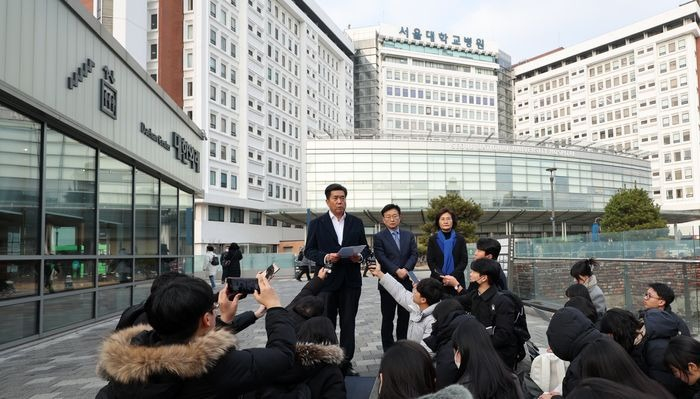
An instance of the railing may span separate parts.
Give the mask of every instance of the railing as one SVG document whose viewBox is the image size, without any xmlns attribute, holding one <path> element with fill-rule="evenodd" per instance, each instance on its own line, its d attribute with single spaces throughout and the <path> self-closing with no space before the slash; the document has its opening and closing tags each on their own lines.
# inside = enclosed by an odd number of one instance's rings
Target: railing
<svg viewBox="0 0 700 399">
<path fill-rule="evenodd" d="M 532 303 L 555 309 L 563 306 L 567 299 L 563 293 L 574 281 L 570 274 L 570 266 L 578 260 L 591 257 L 596 257 L 601 266 L 593 272 L 606 298 L 608 308 L 624 308 L 634 312 L 643 308 L 643 296 L 649 283 L 661 282 L 672 287 L 675 293 L 672 309 L 686 321 L 693 332 L 697 334 L 700 330 L 700 251 L 697 240 L 682 240 L 667 236 L 666 228 L 659 231 L 631 232 L 603 235 L 600 241 L 590 241 L 590 235 L 570 237 L 566 240 L 537 239 L 516 240 L 514 258 L 510 266 L 509 283 L 512 290 Z"/>
</svg>

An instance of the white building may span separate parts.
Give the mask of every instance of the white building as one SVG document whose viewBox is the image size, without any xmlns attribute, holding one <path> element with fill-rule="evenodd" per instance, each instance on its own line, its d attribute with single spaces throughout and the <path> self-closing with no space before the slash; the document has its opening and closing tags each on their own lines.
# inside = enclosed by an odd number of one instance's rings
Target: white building
<svg viewBox="0 0 700 399">
<path fill-rule="evenodd" d="M 511 78 L 508 73 L 511 57 L 495 49 L 489 49 L 483 38 L 451 34 L 411 27 L 394 27 L 383 25 L 348 30 L 356 49 L 355 64 L 355 133 L 364 138 L 383 137 L 460 141 L 465 140 L 493 140 L 510 141 L 512 134 Z"/>
<path fill-rule="evenodd" d="M 255 0 L 167 1 L 147 1 L 149 74 L 159 82 L 206 133 L 208 139 L 202 148 L 203 196 L 196 204 L 195 253 L 202 253 L 207 244 L 236 242 L 251 252 L 276 252 L 280 241 L 304 241 L 303 221 L 297 225 L 283 224 L 264 216 L 266 210 L 305 207 L 305 148 L 307 137 L 329 137 L 350 131 L 353 125 L 352 42 L 313 1 L 271 0 Z"/>
<path fill-rule="evenodd" d="M 514 67 L 515 83 L 514 140 L 556 143 L 560 145 L 595 146 L 619 152 L 631 152 L 651 162 L 653 199 L 666 211 L 698 210 L 700 202 L 694 194 L 700 189 L 700 141 L 697 57 L 699 29 L 697 20 L 700 7 L 697 2 L 689 2 L 678 8 L 568 48 L 560 49 L 526 61 Z"/>
</svg>

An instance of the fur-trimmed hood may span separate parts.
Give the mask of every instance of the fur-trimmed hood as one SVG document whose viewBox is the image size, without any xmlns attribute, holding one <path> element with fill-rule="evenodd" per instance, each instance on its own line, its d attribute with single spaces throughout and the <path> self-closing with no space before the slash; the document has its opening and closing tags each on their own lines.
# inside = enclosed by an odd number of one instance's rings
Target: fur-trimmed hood
<svg viewBox="0 0 700 399">
<path fill-rule="evenodd" d="M 230 350 L 236 347 L 237 339 L 231 332 L 224 329 L 211 331 L 186 343 L 167 345 L 159 345 L 157 337 L 150 326 L 139 325 L 116 332 L 104 340 L 100 350 L 97 365 L 97 374 L 102 378 L 124 384 L 135 383 L 147 383 L 152 376 L 168 374 L 181 378 L 195 378 L 206 374 L 209 368 Z"/>
<path fill-rule="evenodd" d="M 298 342 L 295 347 L 295 352 L 298 362 L 305 367 L 312 367 L 323 364 L 330 365 L 340 365 L 344 359 L 344 353 L 342 348 L 338 345 L 326 344 L 319 344 L 303 342 Z"/>
</svg>

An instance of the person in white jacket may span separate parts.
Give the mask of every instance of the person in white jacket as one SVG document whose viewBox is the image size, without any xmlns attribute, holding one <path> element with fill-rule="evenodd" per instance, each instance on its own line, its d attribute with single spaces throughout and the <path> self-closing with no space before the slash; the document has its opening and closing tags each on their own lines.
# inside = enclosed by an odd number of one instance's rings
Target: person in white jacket
<svg viewBox="0 0 700 399">
<path fill-rule="evenodd" d="M 432 331 L 432 326 L 435 320 L 432 314 L 435 307 L 441 300 L 443 293 L 443 288 L 441 282 L 437 280 L 429 278 L 421 280 L 417 283 L 414 283 L 412 292 L 407 291 L 392 275 L 383 273 L 379 264 L 375 266 L 370 266 L 369 269 L 373 276 L 377 277 L 381 286 L 395 299 L 397 303 L 409 312 L 409 322 L 407 335 L 407 339 L 419 343 L 430 353 L 433 351 L 423 342 L 423 338 L 429 337 Z"/>
<path fill-rule="evenodd" d="M 218 266 L 218 261 L 216 265 L 212 264 L 213 258 L 217 256 L 214 252 L 214 247 L 208 244 L 207 249 L 205 261 L 204 266 L 204 270 L 208 275 L 212 289 L 216 288 L 215 282 L 215 278 Z"/>
</svg>

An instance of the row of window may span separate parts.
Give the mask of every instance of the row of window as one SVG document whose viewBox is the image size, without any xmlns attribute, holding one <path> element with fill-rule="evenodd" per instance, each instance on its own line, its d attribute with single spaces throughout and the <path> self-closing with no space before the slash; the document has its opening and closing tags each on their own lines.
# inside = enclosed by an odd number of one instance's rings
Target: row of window
<svg viewBox="0 0 700 399">
<path fill-rule="evenodd" d="M 468 95 L 464 94 L 449 92 L 442 92 L 419 89 L 395 86 L 387 86 L 386 91 L 387 96 L 395 96 L 399 97 L 423 99 L 429 100 L 450 102 L 474 105 L 495 106 L 495 98 L 493 97 Z"/>
<path fill-rule="evenodd" d="M 693 175 L 691 166 L 683 169 L 668 170 L 664 172 L 665 176 L 665 181 L 669 182 L 671 181 L 688 180 L 692 179 Z"/>
<path fill-rule="evenodd" d="M 209 184 L 214 187 L 229 188 L 229 186 L 231 190 L 237 190 L 237 175 L 224 171 L 210 170 Z M 229 176 L 230 178 L 230 185 L 229 182 Z"/>
<path fill-rule="evenodd" d="M 564 87 L 568 86 L 569 82 L 569 78 L 567 74 L 567 76 L 563 76 L 555 77 L 548 81 L 541 82 L 532 85 L 533 89 L 533 95 L 536 94 L 546 92 L 544 91 L 554 90 L 560 87 Z"/>
<path fill-rule="evenodd" d="M 687 161 L 692 160 L 691 149 L 685 149 L 672 152 L 667 152 L 663 154 L 664 160 L 664 164 L 670 164 L 668 163 Z"/>
<path fill-rule="evenodd" d="M 589 77 L 593 77 L 629 66 L 627 65 L 634 65 L 635 62 L 633 54 L 629 53 L 615 59 L 605 61 L 599 64 L 596 64 L 589 67 Z"/>
<path fill-rule="evenodd" d="M 226 161 L 230 159 L 230 163 L 237 163 L 237 150 L 231 145 L 230 149 L 227 144 L 222 143 L 218 143 L 215 141 L 210 142 L 209 157 L 217 159 L 217 145 L 219 149 L 218 153 L 221 160 Z"/>
<path fill-rule="evenodd" d="M 637 133 L 637 124 L 635 123 L 612 127 L 598 131 L 592 132 L 592 140 L 594 141 L 606 139 L 610 139 L 624 135 L 628 135 L 632 133 Z"/>
<path fill-rule="evenodd" d="M 471 79 L 463 79 L 456 77 L 434 75 L 417 72 L 410 72 L 391 69 L 386 69 L 386 79 L 399 81 L 431 84 L 449 87 L 461 88 L 473 90 L 482 90 L 491 92 L 495 92 L 495 83 L 491 82 Z"/>
<path fill-rule="evenodd" d="M 427 105 L 402 103 L 387 102 L 387 112 L 392 113 L 402 113 L 406 114 L 436 116 L 478 121 L 488 121 L 495 122 L 496 118 L 496 112 L 492 111 L 483 111 L 479 110 L 441 107 L 432 107 Z"/>
<path fill-rule="evenodd" d="M 438 122 L 427 120 L 423 120 L 396 118 L 387 118 L 387 129 L 399 129 L 411 132 L 429 132 L 462 133 L 479 136 L 494 134 L 496 131 L 495 127 L 484 126 L 480 125 L 464 125 L 445 122 Z"/>
<path fill-rule="evenodd" d="M 225 222 L 226 207 L 212 205 L 208 205 L 208 221 Z M 229 217 L 228 221 L 232 223 L 245 223 L 245 214 L 246 210 L 239 208 L 230 207 L 229 210 Z M 255 225 L 262 225 L 263 216 L 262 211 L 248 210 L 248 224 Z"/>
<path fill-rule="evenodd" d="M 283 185 L 277 184 L 268 183 L 268 188 L 267 197 L 272 198 L 285 200 L 292 201 L 298 203 L 300 202 L 299 197 L 299 189 L 292 190 L 292 188 Z M 294 197 L 291 195 L 294 194 Z"/>
</svg>

